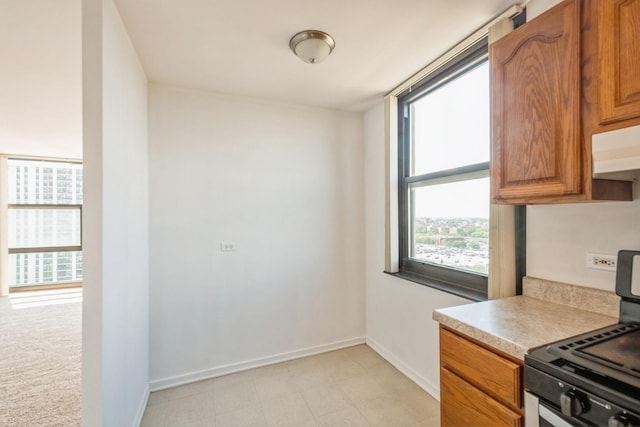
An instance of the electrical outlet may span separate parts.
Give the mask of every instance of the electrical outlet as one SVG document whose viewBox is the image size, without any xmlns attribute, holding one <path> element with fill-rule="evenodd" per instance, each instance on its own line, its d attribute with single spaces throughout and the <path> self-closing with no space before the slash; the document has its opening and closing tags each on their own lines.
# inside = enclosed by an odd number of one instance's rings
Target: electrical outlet
<svg viewBox="0 0 640 427">
<path fill-rule="evenodd" d="M 616 271 L 617 265 L 617 255 L 587 253 L 587 267 L 589 268 L 605 270 L 610 271 Z"/>
<path fill-rule="evenodd" d="M 235 242 L 221 242 L 220 245 L 220 251 L 224 252 L 228 252 L 235 251 L 236 249 L 236 247 Z"/>
</svg>

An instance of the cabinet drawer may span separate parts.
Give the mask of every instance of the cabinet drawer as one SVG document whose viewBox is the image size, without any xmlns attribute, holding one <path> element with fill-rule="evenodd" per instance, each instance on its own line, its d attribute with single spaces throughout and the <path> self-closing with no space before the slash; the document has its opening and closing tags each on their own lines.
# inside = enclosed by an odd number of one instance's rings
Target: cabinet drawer
<svg viewBox="0 0 640 427">
<path fill-rule="evenodd" d="M 458 376 L 454 373 L 445 368 L 441 368 L 441 426 L 446 427 L 471 426 L 488 426 L 495 427 L 500 426 L 519 427 L 523 426 L 522 416 L 504 406 Z"/>
<path fill-rule="evenodd" d="M 487 394 L 516 409 L 522 409 L 522 369 L 520 364 L 513 362 L 462 337 L 441 327 L 440 332 L 440 348 L 441 366 L 455 373 Z"/>
</svg>

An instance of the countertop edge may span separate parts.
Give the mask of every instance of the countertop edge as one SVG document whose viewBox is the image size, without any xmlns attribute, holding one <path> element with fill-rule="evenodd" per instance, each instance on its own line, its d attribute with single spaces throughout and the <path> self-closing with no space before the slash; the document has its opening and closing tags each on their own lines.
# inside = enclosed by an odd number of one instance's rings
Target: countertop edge
<svg viewBox="0 0 640 427">
<path fill-rule="evenodd" d="M 433 312 L 433 319 L 440 324 L 465 335 L 505 353 L 519 360 L 524 360 L 524 354 L 531 349 L 513 342 L 507 340 L 491 333 L 460 321 L 445 314 L 436 311 Z"/>
<path fill-rule="evenodd" d="M 519 296 L 468 304 L 435 310 L 431 316 L 434 320 L 454 331 L 458 332 L 519 360 L 524 360 L 524 355 L 530 350 L 557 341 L 617 323 L 617 318 L 523 295 Z"/>
</svg>

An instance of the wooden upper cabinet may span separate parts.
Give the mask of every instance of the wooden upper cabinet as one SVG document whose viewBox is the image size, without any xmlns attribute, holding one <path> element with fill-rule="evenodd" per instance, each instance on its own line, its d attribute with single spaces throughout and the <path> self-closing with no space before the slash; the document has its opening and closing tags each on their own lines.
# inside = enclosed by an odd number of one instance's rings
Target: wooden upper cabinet
<svg viewBox="0 0 640 427">
<path fill-rule="evenodd" d="M 508 34 L 490 46 L 490 54 L 492 105 L 492 133 L 491 188 L 493 201 L 499 203 L 538 197 L 560 197 L 568 195 L 579 195 L 582 190 L 582 170 L 580 116 L 581 112 L 580 45 L 580 0 L 566 0 L 515 31 Z"/>
<path fill-rule="evenodd" d="M 595 10 L 591 13 L 598 17 L 597 28 L 599 66 L 600 70 L 599 87 L 599 102 L 600 126 L 640 117 L 640 0 L 601 0 L 594 3 Z"/>
<path fill-rule="evenodd" d="M 564 203 L 598 200 L 632 200 L 632 184 L 628 181 L 594 179 L 592 172 L 591 138 L 594 134 L 640 123 L 640 0 L 564 0 L 559 4 L 490 45 L 489 54 L 491 73 L 491 196 L 493 203 L 514 204 Z"/>
</svg>

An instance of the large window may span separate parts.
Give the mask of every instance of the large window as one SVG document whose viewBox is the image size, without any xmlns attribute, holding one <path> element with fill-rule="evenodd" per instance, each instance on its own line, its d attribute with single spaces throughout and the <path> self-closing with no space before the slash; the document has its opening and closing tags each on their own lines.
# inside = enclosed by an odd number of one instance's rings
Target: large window
<svg viewBox="0 0 640 427">
<path fill-rule="evenodd" d="M 8 159 L 8 208 L 9 286 L 13 288 L 25 286 L 79 282 L 82 278 L 81 211 L 82 203 L 82 165 L 78 163 L 15 159 Z"/>
<path fill-rule="evenodd" d="M 489 75 L 487 43 L 484 38 L 442 69 L 426 78 L 419 86 L 398 97 L 399 129 L 399 198 L 400 274 L 424 284 L 476 299 L 486 298 L 489 261 L 489 168 L 490 146 Z"/>
</svg>

